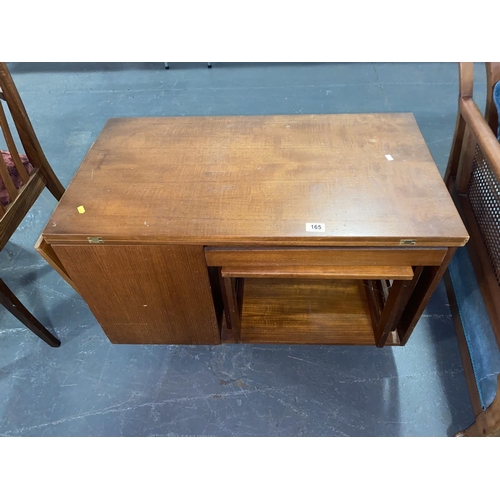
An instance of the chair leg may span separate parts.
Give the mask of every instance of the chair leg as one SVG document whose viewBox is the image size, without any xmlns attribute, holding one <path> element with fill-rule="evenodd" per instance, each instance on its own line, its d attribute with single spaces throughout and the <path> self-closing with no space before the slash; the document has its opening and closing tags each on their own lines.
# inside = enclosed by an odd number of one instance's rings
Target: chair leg
<svg viewBox="0 0 500 500">
<path fill-rule="evenodd" d="M 59 347 L 61 344 L 60 340 L 53 335 L 32 315 L 0 278 L 0 303 L 20 321 L 36 335 L 50 346 L 53 347 Z"/>
<path fill-rule="evenodd" d="M 458 437 L 500 437 L 500 375 L 497 376 L 497 392 L 493 401 L 488 408 L 478 415 L 477 414 L 476 421 L 469 427 L 455 435 Z"/>
</svg>

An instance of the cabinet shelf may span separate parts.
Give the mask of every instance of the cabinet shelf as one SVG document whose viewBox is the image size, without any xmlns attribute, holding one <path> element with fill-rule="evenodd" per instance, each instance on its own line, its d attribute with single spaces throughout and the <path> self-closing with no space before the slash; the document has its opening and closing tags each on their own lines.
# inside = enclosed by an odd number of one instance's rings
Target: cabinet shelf
<svg viewBox="0 0 500 500">
<path fill-rule="evenodd" d="M 375 339 L 369 304 L 363 281 L 350 279 L 288 279 L 246 278 L 244 284 L 244 296 L 241 314 L 241 323 L 240 342 L 246 343 L 297 344 L 310 344 L 375 345 Z M 231 342 L 231 333 L 223 322 L 222 341 Z M 390 334 L 386 345 L 395 345 L 399 343 L 396 334 Z"/>
</svg>

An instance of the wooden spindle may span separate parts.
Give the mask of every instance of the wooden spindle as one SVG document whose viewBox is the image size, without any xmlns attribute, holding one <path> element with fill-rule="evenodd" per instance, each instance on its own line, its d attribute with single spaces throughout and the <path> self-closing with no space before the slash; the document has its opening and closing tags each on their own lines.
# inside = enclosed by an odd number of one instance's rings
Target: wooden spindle
<svg viewBox="0 0 500 500">
<path fill-rule="evenodd" d="M 17 171 L 23 183 L 23 185 L 27 183 L 29 179 L 29 175 L 20 157 L 12 135 L 10 131 L 5 113 L 3 109 L 2 103 L 0 101 L 0 127 L 2 130 L 9 151 L 12 157 Z"/>
<path fill-rule="evenodd" d="M 11 202 L 15 200 L 17 197 L 18 192 L 11 178 L 6 164 L 4 160 L 2 155 L 0 153 L 0 177 L 3 181 L 8 193 Z"/>
</svg>

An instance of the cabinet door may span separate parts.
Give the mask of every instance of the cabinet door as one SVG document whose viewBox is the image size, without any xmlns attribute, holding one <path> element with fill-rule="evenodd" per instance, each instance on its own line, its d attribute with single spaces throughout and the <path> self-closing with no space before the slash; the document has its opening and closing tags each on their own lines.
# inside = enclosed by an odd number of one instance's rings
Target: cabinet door
<svg viewBox="0 0 500 500">
<path fill-rule="evenodd" d="M 53 249 L 112 343 L 139 344 L 220 344 L 220 337 L 203 247 L 199 246 L 165 245 L 124 245 L 91 244 L 87 245 L 53 245 Z"/>
</svg>

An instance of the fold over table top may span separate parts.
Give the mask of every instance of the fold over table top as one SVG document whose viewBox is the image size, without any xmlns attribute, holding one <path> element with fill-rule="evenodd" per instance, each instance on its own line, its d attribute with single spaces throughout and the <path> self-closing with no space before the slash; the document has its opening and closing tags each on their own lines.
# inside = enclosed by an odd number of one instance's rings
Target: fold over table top
<svg viewBox="0 0 500 500">
<path fill-rule="evenodd" d="M 49 243 L 87 243 L 87 237 L 101 237 L 105 243 L 173 242 L 209 245 L 399 246 L 402 240 L 415 240 L 417 246 L 462 246 L 469 238 L 412 114 L 408 113 L 382 114 L 172 117 L 154 118 L 119 118 L 109 120 L 85 158 L 42 234 Z M 322 232 L 308 231 L 306 224 L 321 224 Z"/>
</svg>

